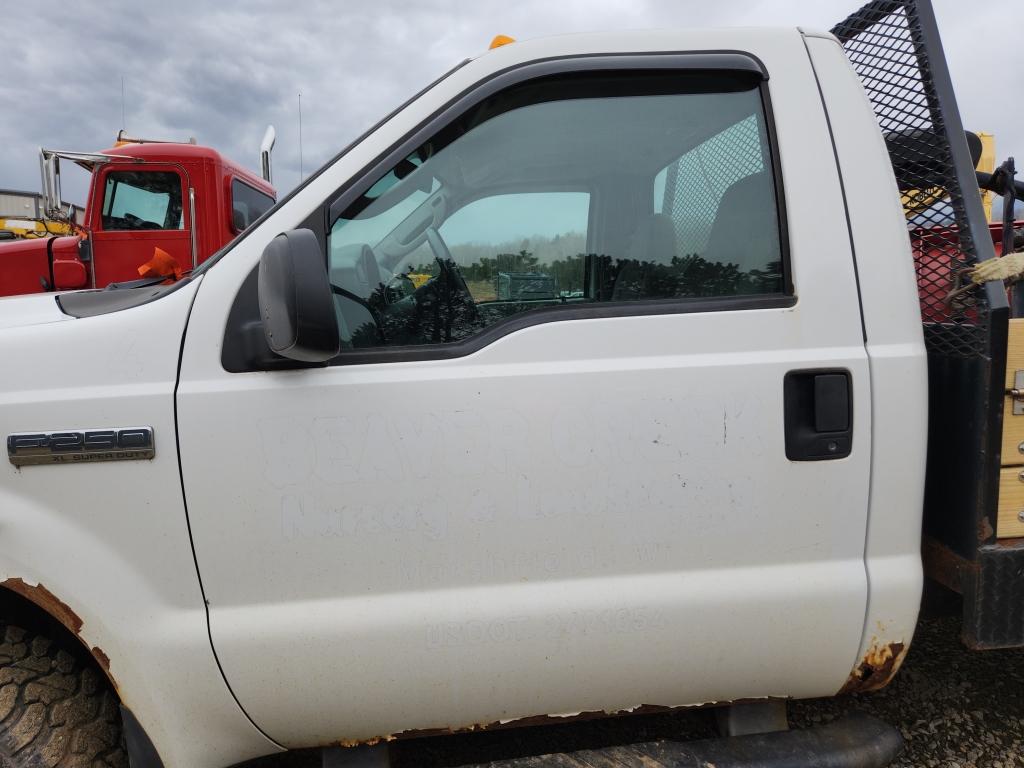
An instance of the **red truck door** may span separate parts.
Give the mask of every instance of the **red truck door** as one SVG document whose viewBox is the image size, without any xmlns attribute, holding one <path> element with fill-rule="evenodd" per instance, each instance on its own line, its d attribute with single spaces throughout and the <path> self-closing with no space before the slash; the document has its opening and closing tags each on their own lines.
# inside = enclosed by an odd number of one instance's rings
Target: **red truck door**
<svg viewBox="0 0 1024 768">
<path fill-rule="evenodd" d="M 159 247 L 175 258 L 184 271 L 193 268 L 193 218 L 189 196 L 191 186 L 188 174 L 182 167 L 172 164 L 147 164 L 142 167 L 117 164 L 102 170 L 97 179 L 93 199 L 92 223 L 93 259 L 92 269 L 95 287 L 102 287 L 112 282 L 139 279 L 138 268 L 153 257 L 155 248 Z"/>
</svg>

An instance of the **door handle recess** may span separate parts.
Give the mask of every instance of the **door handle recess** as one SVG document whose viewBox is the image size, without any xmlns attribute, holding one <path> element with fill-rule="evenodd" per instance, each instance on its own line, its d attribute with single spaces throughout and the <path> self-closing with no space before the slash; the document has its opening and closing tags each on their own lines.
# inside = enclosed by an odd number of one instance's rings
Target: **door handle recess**
<svg viewBox="0 0 1024 768">
<path fill-rule="evenodd" d="M 845 458 L 850 455 L 852 448 L 852 401 L 850 372 L 843 369 L 790 370 L 784 377 L 784 412 L 786 457 L 792 461 L 813 461 Z"/>
</svg>

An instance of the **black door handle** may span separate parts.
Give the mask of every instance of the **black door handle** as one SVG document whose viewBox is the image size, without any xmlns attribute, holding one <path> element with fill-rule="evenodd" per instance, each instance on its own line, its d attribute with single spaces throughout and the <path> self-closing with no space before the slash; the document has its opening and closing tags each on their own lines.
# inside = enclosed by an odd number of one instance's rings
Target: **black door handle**
<svg viewBox="0 0 1024 768">
<path fill-rule="evenodd" d="M 852 448 L 852 414 L 851 379 L 849 371 L 841 369 L 790 370 L 784 378 L 784 412 L 786 457 L 793 461 L 809 461 L 839 459 L 850 455 Z"/>
</svg>

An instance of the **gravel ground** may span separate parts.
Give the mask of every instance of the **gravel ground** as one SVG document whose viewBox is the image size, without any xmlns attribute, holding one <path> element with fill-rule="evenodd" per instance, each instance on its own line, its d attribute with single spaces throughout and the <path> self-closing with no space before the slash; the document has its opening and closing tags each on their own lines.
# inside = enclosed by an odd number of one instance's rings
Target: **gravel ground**
<svg viewBox="0 0 1024 768">
<path fill-rule="evenodd" d="M 850 711 L 864 711 L 900 728 L 906 741 L 906 751 L 892 766 L 896 768 L 1024 768 L 1024 650 L 969 652 L 959 641 L 959 601 L 937 589 L 929 591 L 917 633 L 904 666 L 893 683 L 881 692 L 791 703 L 790 720 L 794 728 L 824 724 Z M 706 710 L 609 718 L 604 720 L 411 740 L 392 745 L 392 758 L 395 768 L 453 768 L 517 757 L 663 739 L 683 740 L 715 736 L 714 712 Z M 268 768 L 308 765 L 287 760 L 266 764 Z"/>
<path fill-rule="evenodd" d="M 956 617 L 931 617 L 922 619 L 906 662 L 891 686 L 877 693 L 792 703 L 789 716 L 794 727 L 824 723 L 850 710 L 862 710 L 900 728 L 906 741 L 906 752 L 893 764 L 894 768 L 1005 768 L 1024 766 L 1024 650 L 973 652 L 966 649 L 958 639 L 960 623 Z"/>
</svg>

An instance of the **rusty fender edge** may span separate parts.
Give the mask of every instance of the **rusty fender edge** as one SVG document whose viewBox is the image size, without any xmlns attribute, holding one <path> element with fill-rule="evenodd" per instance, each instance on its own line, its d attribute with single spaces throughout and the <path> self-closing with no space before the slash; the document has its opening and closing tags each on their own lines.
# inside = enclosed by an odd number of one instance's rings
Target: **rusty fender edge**
<svg viewBox="0 0 1024 768">
<path fill-rule="evenodd" d="M 518 758 L 487 763 L 488 768 L 589 768 L 606 765 L 634 765 L 649 768 L 815 768 L 884 768 L 903 750 L 903 739 L 895 728 L 867 715 L 855 713 L 830 724 L 814 728 L 686 742 L 659 741 L 610 747 L 601 749 Z"/>
<path fill-rule="evenodd" d="M 19 577 L 12 577 L 0 582 L 0 586 L 28 600 L 62 625 L 84 645 L 105 674 L 116 692 L 118 685 L 110 673 L 110 659 L 104 651 L 97 646 L 90 646 L 81 635 L 83 621 L 71 608 L 42 584 L 31 585 Z"/>
<path fill-rule="evenodd" d="M 899 641 L 881 645 L 876 639 L 872 643 L 860 664 L 852 671 L 847 681 L 837 694 L 860 693 L 875 691 L 885 687 L 897 673 L 909 649 L 905 643 Z"/>
<path fill-rule="evenodd" d="M 19 577 L 11 577 L 0 582 L 1 587 L 26 599 L 67 629 L 88 651 L 106 676 L 119 698 L 120 692 L 116 681 L 110 671 L 110 658 L 99 646 L 90 646 L 82 636 L 83 621 L 73 609 L 42 584 L 29 584 Z M 132 768 L 164 768 L 162 763 L 150 739 L 131 711 L 121 703 L 123 730 Z"/>
</svg>

